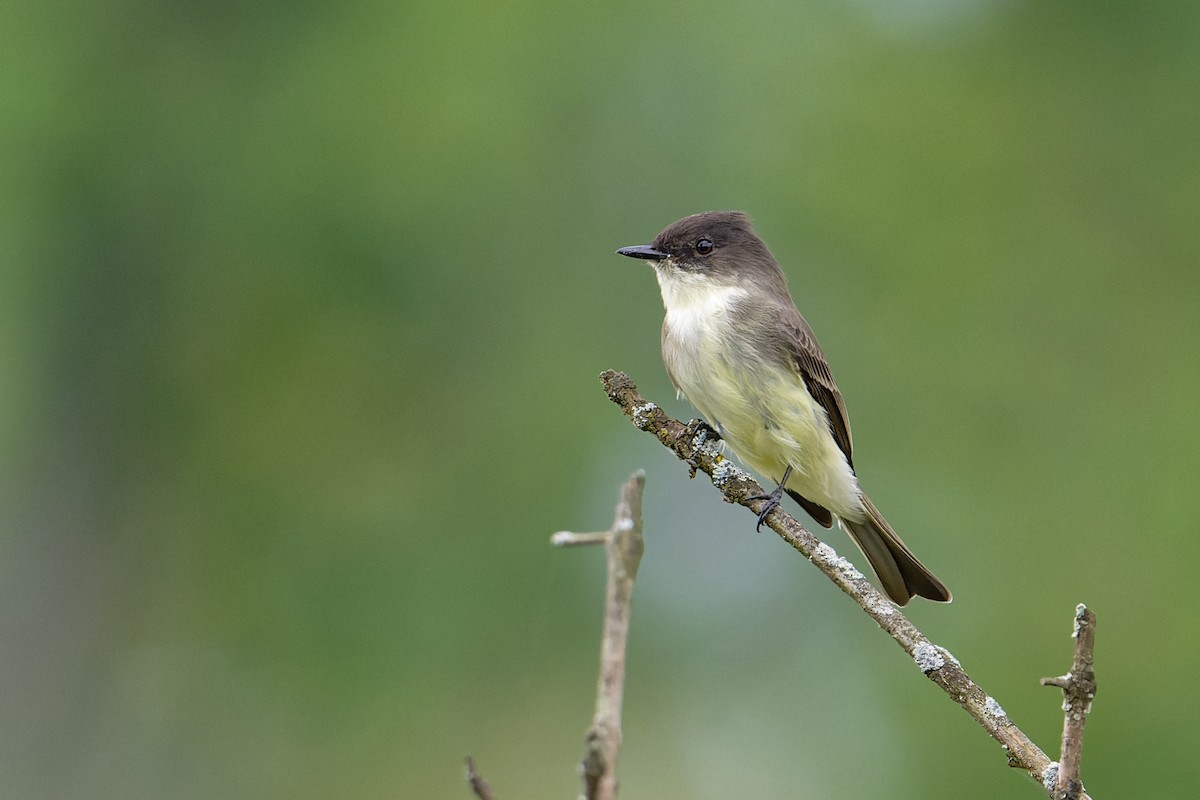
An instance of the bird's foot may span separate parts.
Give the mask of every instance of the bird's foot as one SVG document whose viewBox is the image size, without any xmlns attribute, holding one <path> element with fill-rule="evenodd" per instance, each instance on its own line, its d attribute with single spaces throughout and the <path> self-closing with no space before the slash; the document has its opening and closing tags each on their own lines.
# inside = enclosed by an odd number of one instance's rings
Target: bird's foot
<svg viewBox="0 0 1200 800">
<path fill-rule="evenodd" d="M 697 418 L 690 421 L 687 426 L 690 441 L 692 445 L 694 454 L 709 441 L 720 442 L 721 436 L 717 430 L 702 419 Z M 699 466 L 694 456 L 685 460 L 689 467 L 690 473 L 689 477 L 694 478 Z"/>
<path fill-rule="evenodd" d="M 699 417 L 690 421 L 686 426 L 689 432 L 693 437 L 693 442 L 698 446 L 702 445 L 706 440 L 720 441 L 722 438 L 718 430 Z"/>
<path fill-rule="evenodd" d="M 774 491 L 766 495 L 757 495 L 746 499 L 751 500 L 765 500 L 766 502 L 757 517 L 756 532 L 760 530 L 766 519 L 775 509 L 779 507 L 785 486 L 791 474 L 792 469 L 789 465 L 785 470 L 784 474 Z"/>
<path fill-rule="evenodd" d="M 783 492 L 783 486 L 781 483 L 775 490 L 768 494 L 764 495 L 757 495 L 747 498 L 749 500 L 765 500 L 766 502 L 757 517 L 756 531 L 760 530 L 766 519 L 780 504 Z"/>
</svg>

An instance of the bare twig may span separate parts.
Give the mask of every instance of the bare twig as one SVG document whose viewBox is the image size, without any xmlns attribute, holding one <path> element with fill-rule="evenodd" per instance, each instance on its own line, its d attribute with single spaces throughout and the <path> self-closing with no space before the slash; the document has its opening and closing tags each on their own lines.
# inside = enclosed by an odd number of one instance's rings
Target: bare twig
<svg viewBox="0 0 1200 800">
<path fill-rule="evenodd" d="M 1025 771 L 1050 792 L 1054 789 L 1055 765 L 1009 718 L 1000 705 L 967 675 L 956 658 L 946 649 L 934 644 L 852 565 L 778 506 L 764 520 L 781 538 L 807 558 L 856 603 L 910 655 L 923 674 L 940 687 L 988 733 L 1005 747 L 1009 765 Z M 608 396 L 624 410 L 638 428 L 654 435 L 692 469 L 707 473 L 728 502 L 743 505 L 760 514 L 765 504 L 763 487 L 722 455 L 719 445 L 711 440 L 703 425 L 683 423 L 668 416 L 658 406 L 640 396 L 635 386 L 625 373 L 606 371 L 600 376 Z M 1078 800 L 1091 800 L 1081 789 Z"/>
<path fill-rule="evenodd" d="M 497 800 L 489 784 L 478 774 L 474 760 L 469 755 L 466 759 L 466 776 L 470 787 L 475 796 L 480 800 Z"/>
<path fill-rule="evenodd" d="M 1061 688 L 1064 694 L 1063 709 L 1065 715 L 1060 759 L 1052 797 L 1056 800 L 1078 800 L 1082 795 L 1082 784 L 1079 777 L 1084 728 L 1096 690 L 1093 655 L 1096 618 L 1094 613 L 1083 604 L 1078 604 L 1076 611 L 1072 636 L 1075 640 L 1074 656 L 1071 671 L 1062 676 L 1041 679 L 1042 684 Z"/>
<path fill-rule="evenodd" d="M 595 715 L 585 737 L 586 749 L 581 765 L 584 787 L 584 797 L 588 800 L 617 800 L 616 762 L 621 740 L 621 716 L 632 589 L 643 551 L 642 526 L 642 502 L 645 474 L 639 470 L 633 474 L 621 488 L 611 529 L 607 532 L 579 534 L 561 531 L 553 535 L 551 541 L 557 546 L 604 543 L 607 555 L 607 577 L 605 614 Z"/>
</svg>

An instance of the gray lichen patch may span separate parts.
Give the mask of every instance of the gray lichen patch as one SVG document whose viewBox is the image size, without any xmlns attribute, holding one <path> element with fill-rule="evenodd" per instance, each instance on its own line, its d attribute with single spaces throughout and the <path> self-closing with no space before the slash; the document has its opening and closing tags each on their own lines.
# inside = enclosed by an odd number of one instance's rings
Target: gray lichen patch
<svg viewBox="0 0 1200 800">
<path fill-rule="evenodd" d="M 659 408 L 652 402 L 647 402 L 641 405 L 634 406 L 632 410 L 632 421 L 635 426 L 642 430 L 646 430 L 649 426 L 651 413 Z"/>
<path fill-rule="evenodd" d="M 726 484 L 731 480 L 746 476 L 746 474 L 730 461 L 726 459 L 722 459 L 714 468 L 711 475 L 713 483 L 719 488 L 724 489 Z"/>
<path fill-rule="evenodd" d="M 990 715 L 996 718 L 1004 718 L 1007 716 L 1004 710 L 994 698 L 989 695 L 985 697 L 985 711 Z"/>
<path fill-rule="evenodd" d="M 927 675 L 944 667 L 946 662 L 941 649 L 928 642 L 924 642 L 916 647 L 913 654 L 914 660 L 923 673 Z"/>
<path fill-rule="evenodd" d="M 1059 766 L 1057 762 L 1051 762 L 1042 772 L 1041 777 L 1044 788 L 1048 791 L 1053 792 L 1056 786 Z"/>
</svg>

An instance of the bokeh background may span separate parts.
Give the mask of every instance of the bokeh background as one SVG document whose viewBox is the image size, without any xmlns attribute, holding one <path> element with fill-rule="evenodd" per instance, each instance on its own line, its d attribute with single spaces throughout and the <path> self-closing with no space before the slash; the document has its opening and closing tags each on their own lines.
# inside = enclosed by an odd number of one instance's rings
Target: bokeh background
<svg viewBox="0 0 1200 800">
<path fill-rule="evenodd" d="M 1036 682 L 1069 666 L 1073 607 L 1084 600 L 1098 612 L 1099 698 L 1087 732 L 1083 775 L 1098 797 L 1194 797 L 1195 776 L 1200 478 L 1200 181 L 1200 5 L 958 0 L 862 0 L 810 3 L 349 3 L 47 3 L 6 9 L 0 37 L 0 795 L 17 798 L 467 798 L 461 759 L 471 753 L 502 798 L 571 798 L 594 693 L 603 573 L 601 553 L 548 547 L 551 531 L 607 527 L 620 481 L 645 467 L 647 552 L 636 591 L 620 774 L 625 798 L 1038 798 L 1040 790 L 825 579 L 638 431 L 601 394 L 598 372 L 626 369 L 649 397 L 685 418 L 658 361 L 661 303 L 649 268 L 612 254 L 695 210 L 745 208 L 781 261 L 849 399 L 862 479 L 895 526 L 956 593 L 954 605 L 915 604 L 910 611 L 1049 753 L 1058 753 L 1059 695 Z M 845 554 L 854 550 L 836 530 L 825 537 Z"/>
</svg>

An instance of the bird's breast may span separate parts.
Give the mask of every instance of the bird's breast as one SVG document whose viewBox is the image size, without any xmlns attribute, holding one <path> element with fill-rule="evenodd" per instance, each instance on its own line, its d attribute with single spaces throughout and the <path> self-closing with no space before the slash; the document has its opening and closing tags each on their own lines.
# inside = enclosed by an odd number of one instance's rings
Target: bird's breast
<svg viewBox="0 0 1200 800">
<path fill-rule="evenodd" d="M 663 327 L 662 346 L 665 365 L 677 389 L 689 399 L 703 413 L 719 419 L 724 408 L 719 399 L 730 396 L 731 390 L 723 390 L 724 386 L 734 380 L 746 362 L 744 348 L 739 342 L 733 311 L 736 303 L 747 295 L 745 290 L 734 287 L 689 291 L 685 288 L 673 287 L 675 291 L 668 291 L 668 284 L 664 283 L 663 291 L 666 314 Z"/>
<path fill-rule="evenodd" d="M 745 294 L 732 291 L 718 295 L 714 293 L 706 298 L 707 302 L 668 308 L 664 324 L 662 346 L 665 366 L 676 387 L 708 421 L 714 424 L 735 450 L 749 449 L 739 446 L 758 436 L 757 432 L 771 426 L 774 409 L 764 393 L 786 378 L 777 367 L 766 362 L 760 338 L 735 311 L 735 305 Z"/>
<path fill-rule="evenodd" d="M 763 475 L 778 481 L 787 465 L 795 470 L 788 486 L 841 515 L 852 513 L 859 503 L 856 480 L 830 431 L 827 413 L 809 392 L 797 369 L 774 357 L 763 331 L 757 330 L 746 314 L 735 314 L 735 304 L 745 295 L 731 292 L 721 296 L 710 294 L 706 301 L 667 308 L 662 337 L 663 361 L 675 386 L 718 431 L 741 460 Z"/>
</svg>

